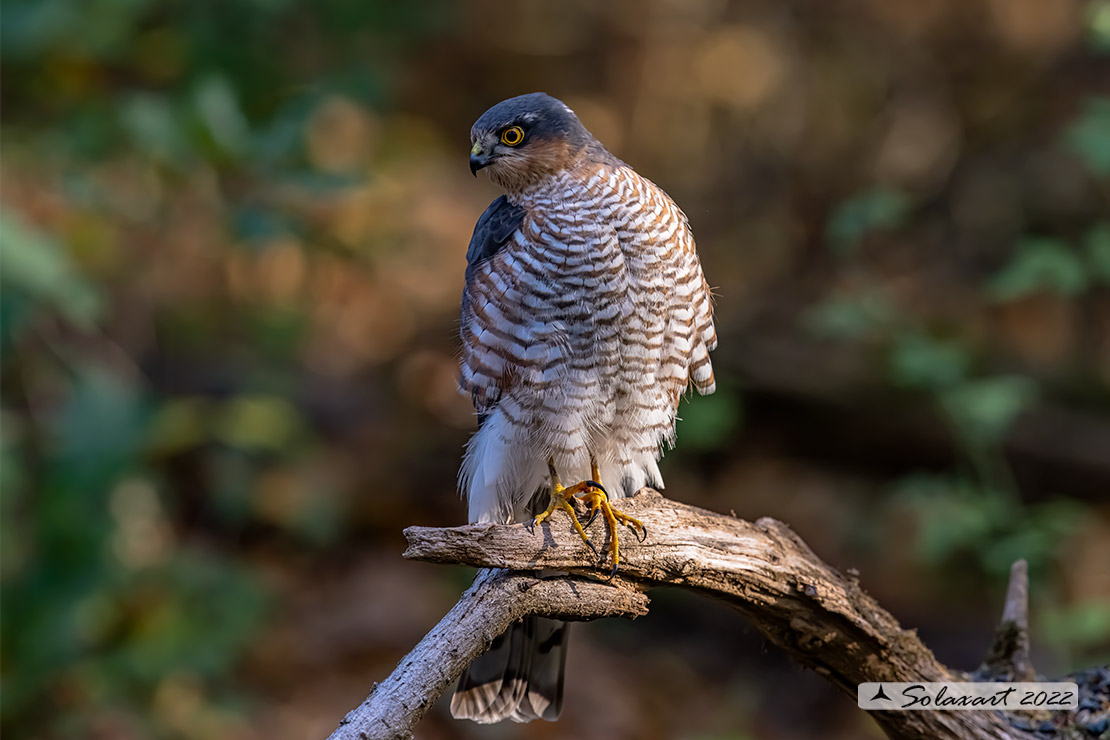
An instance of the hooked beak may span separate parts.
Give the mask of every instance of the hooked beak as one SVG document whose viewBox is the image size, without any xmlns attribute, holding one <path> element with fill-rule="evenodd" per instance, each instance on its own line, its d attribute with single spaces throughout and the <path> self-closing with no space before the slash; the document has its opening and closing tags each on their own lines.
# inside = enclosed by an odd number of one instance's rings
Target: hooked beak
<svg viewBox="0 0 1110 740">
<path fill-rule="evenodd" d="M 478 171 L 483 168 L 489 165 L 491 161 L 490 157 L 484 152 L 480 143 L 475 143 L 471 149 L 470 160 L 470 170 L 475 178 Z"/>
</svg>

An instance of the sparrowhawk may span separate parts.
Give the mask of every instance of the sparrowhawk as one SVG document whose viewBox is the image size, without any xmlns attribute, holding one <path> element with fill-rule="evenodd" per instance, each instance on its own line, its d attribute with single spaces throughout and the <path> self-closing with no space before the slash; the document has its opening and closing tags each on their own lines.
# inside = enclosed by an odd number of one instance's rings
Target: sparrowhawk
<svg viewBox="0 0 1110 740">
<path fill-rule="evenodd" d="M 461 312 L 461 391 L 471 396 L 481 424 L 468 445 L 460 475 L 472 522 L 543 522 L 558 508 L 568 512 L 578 533 L 590 544 L 571 504 L 575 497 L 606 517 L 614 571 L 618 563 L 617 522 L 643 533 L 643 524 L 611 507 L 607 501 L 662 483 L 657 461 L 675 440 L 678 401 L 691 384 L 701 394 L 713 393 L 715 383 L 709 353 L 717 345 L 710 290 L 704 278 L 687 218 L 666 193 L 609 152 L 561 101 L 540 92 L 507 99 L 482 114 L 471 129 L 471 171 L 484 170 L 504 192 L 480 216 L 469 245 Z M 566 643 L 566 624 L 534 617 L 515 624 L 469 667 L 452 699 L 452 714 L 482 722 L 557 718 L 561 703 Z M 559 477 L 580 482 L 564 488 Z"/>
</svg>

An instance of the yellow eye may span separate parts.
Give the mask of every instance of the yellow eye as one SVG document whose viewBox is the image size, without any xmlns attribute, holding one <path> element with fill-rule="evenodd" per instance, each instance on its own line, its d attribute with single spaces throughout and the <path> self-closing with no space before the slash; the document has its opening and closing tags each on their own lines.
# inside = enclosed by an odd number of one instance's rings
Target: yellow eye
<svg viewBox="0 0 1110 740">
<path fill-rule="evenodd" d="M 502 131 L 500 138 L 502 143 L 509 146 L 515 146 L 521 143 L 524 137 L 524 133 L 521 127 L 517 126 L 512 126 Z"/>
</svg>

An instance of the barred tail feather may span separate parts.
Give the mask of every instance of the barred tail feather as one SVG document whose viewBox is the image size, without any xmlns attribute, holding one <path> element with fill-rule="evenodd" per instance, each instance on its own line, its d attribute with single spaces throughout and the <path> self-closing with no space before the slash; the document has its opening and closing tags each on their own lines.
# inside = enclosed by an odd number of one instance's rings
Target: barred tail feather
<svg viewBox="0 0 1110 740">
<path fill-rule="evenodd" d="M 517 722 L 527 722 L 538 718 L 550 721 L 556 720 L 561 710 L 568 629 L 565 622 L 531 616 L 513 624 L 506 632 L 495 640 L 488 651 L 473 661 L 461 678 L 451 701 L 451 712 L 454 717 L 487 724 L 510 719 Z"/>
<path fill-rule="evenodd" d="M 567 624 L 561 621 L 532 617 L 517 622 L 493 641 L 489 650 L 474 660 L 464 673 L 451 700 L 452 716 L 485 724 L 511 719 L 517 722 L 527 722 L 539 718 L 552 721 L 558 717 L 562 701 L 567 634 Z M 501 404 L 487 415 L 469 443 L 460 474 L 461 489 L 467 493 L 470 522 L 495 522 L 524 521 L 547 504 L 546 464 L 519 439 L 520 430 L 512 424 L 502 407 L 512 399 L 502 399 Z"/>
<path fill-rule="evenodd" d="M 569 630 L 567 622 L 537 617 L 527 620 L 532 626 L 531 660 L 521 701 L 510 718 L 517 722 L 527 722 L 537 718 L 552 721 L 557 719 L 561 710 L 564 682 L 566 653 Z"/>
</svg>

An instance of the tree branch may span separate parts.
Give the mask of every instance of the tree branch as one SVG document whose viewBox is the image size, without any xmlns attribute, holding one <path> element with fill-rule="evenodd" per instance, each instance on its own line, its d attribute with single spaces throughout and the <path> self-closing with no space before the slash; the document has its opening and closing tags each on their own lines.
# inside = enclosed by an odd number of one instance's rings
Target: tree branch
<svg viewBox="0 0 1110 740">
<path fill-rule="evenodd" d="M 678 503 L 647 489 L 621 503 L 621 510 L 645 522 L 649 534 L 643 543 L 622 532 L 620 572 L 612 585 L 581 578 L 605 572 L 563 518 L 532 531 L 524 525 L 477 524 L 447 529 L 412 527 L 404 531 L 410 543 L 405 558 L 522 571 L 556 569 L 572 575 L 547 581 L 528 575 L 484 572 L 445 618 L 339 728 L 333 738 L 406 738 L 417 720 L 472 659 L 514 620 L 529 614 L 585 619 L 614 615 L 635 616 L 646 612 L 647 599 L 639 590 L 659 585 L 679 586 L 725 602 L 748 617 L 769 640 L 855 698 L 858 683 L 968 680 L 942 665 L 912 630 L 905 630 L 861 588 L 855 578 L 846 577 L 823 562 L 786 525 L 766 517 L 753 523 Z M 910 740 L 944 738 L 1031 740 L 1036 736 L 1010 724 L 1003 713 L 978 711 L 875 712 L 871 713 L 889 737 Z M 594 539 L 603 540 L 601 526 L 593 525 Z"/>
<path fill-rule="evenodd" d="M 1035 672 L 1029 657 L 1030 645 L 1028 615 L 1028 567 L 1025 559 L 1019 559 L 1012 566 L 1003 613 L 992 645 L 982 665 L 975 675 L 977 679 L 989 681 L 1035 681 Z"/>
<path fill-rule="evenodd" d="M 459 601 L 439 623 L 405 658 L 385 681 L 375 685 L 366 700 L 343 719 L 329 740 L 392 740 L 412 737 L 413 727 L 470 662 L 489 647 L 492 641 L 518 619 L 532 615 L 554 616 L 570 621 L 616 616 L 634 618 L 647 613 L 649 600 L 644 593 L 576 577 L 549 579 L 501 570 L 486 570 L 481 572 Z"/>
</svg>

